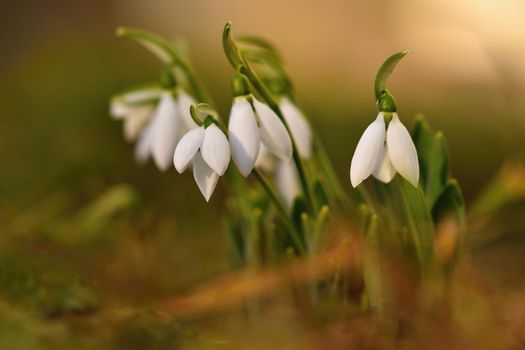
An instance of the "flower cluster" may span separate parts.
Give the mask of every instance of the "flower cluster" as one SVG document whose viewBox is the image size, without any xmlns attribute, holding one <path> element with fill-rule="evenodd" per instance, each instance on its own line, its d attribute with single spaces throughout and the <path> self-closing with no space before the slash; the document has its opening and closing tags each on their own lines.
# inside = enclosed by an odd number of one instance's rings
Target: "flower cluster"
<svg viewBox="0 0 525 350">
<path fill-rule="evenodd" d="M 423 274 L 428 270 L 436 271 L 435 246 L 436 229 L 441 218 L 454 219 L 460 229 L 465 223 L 464 203 L 458 183 L 449 176 L 448 155 L 442 135 L 421 122 L 416 123 L 411 135 L 398 116 L 396 101 L 385 84 L 397 64 L 408 52 L 401 51 L 387 58 L 377 72 L 374 88 L 378 114 L 359 139 L 350 164 L 350 185 L 342 186 L 320 139 L 294 98 L 293 87 L 280 55 L 271 43 L 259 37 L 250 36 L 235 38 L 231 35 L 231 23 L 227 23 L 222 36 L 224 52 L 234 71 L 231 83 L 233 99 L 227 120 L 222 118 L 182 48 L 151 33 L 129 28 L 121 28 L 117 33 L 135 40 L 156 55 L 165 66 L 158 82 L 126 90 L 111 100 L 110 112 L 114 118 L 123 121 L 125 139 L 136 142 L 135 154 L 138 161 L 145 162 L 151 157 L 160 170 L 166 171 L 172 164 L 179 174 L 191 169 L 195 181 L 205 200 L 209 201 L 221 177 L 227 183 L 232 195 L 225 201 L 225 225 L 232 262 L 239 267 L 261 267 L 281 264 L 292 256 L 312 256 L 339 237 L 323 235 L 324 228 L 332 212 L 355 223 L 362 233 L 363 244 L 372 243 L 375 250 L 386 249 L 390 257 L 401 263 L 405 257 Z M 380 311 L 385 299 L 394 301 L 395 295 L 388 290 L 392 280 L 386 278 L 381 260 L 364 248 L 362 273 L 363 293 L 359 300 Z M 345 279 L 346 272 L 337 267 L 334 273 L 315 277 L 308 289 L 314 302 L 329 294 L 330 302 L 339 294 L 347 304 L 348 283 Z M 445 268 L 450 268 L 453 263 L 449 258 Z M 235 166 L 229 167 L 231 159 Z"/>
<path fill-rule="evenodd" d="M 290 135 L 284 123 L 270 107 L 250 94 L 235 97 L 231 109 L 227 134 L 218 126 L 218 122 L 211 117 L 209 126 L 201 122 L 199 126 L 190 114 L 191 106 L 195 104 L 195 99 L 180 87 L 168 89 L 152 86 L 127 91 L 114 97 L 109 110 L 114 118 L 123 120 L 125 138 L 131 141 L 137 140 L 135 154 L 138 162 L 145 162 L 151 156 L 160 170 L 167 170 L 172 161 L 177 171 L 182 174 L 191 163 L 195 180 L 206 201 L 210 199 L 219 178 L 226 172 L 231 156 L 242 175 L 246 177 L 251 173 L 257 162 L 270 157 L 270 165 L 269 169 L 273 169 L 274 156 L 278 161 L 280 169 L 286 166 L 290 169 L 292 154 L 292 143 Z M 290 122 L 291 133 L 298 141 L 300 153 L 306 157 L 311 155 L 311 138 L 309 126 L 301 112 L 289 99 L 283 98 L 282 106 L 286 120 Z M 279 186 L 284 194 L 290 193 L 290 189 L 297 188 L 296 184 L 291 186 Z M 298 181 L 292 176 L 288 176 L 287 182 Z M 293 167 L 289 174 L 294 174 Z"/>
<path fill-rule="evenodd" d="M 172 162 L 179 173 L 184 172 L 188 166 L 192 167 L 195 180 L 206 201 L 210 199 L 219 178 L 225 174 L 231 157 L 242 176 L 246 177 L 256 169 L 260 169 L 266 173 L 273 173 L 275 185 L 282 199 L 289 208 L 293 205 L 294 199 L 302 194 L 308 197 L 311 186 L 306 178 L 303 162 L 314 158 L 312 130 L 304 115 L 292 100 L 289 80 L 284 70 L 279 56 L 270 44 L 259 39 L 235 42 L 229 35 L 228 24 L 223 39 L 226 54 L 231 63 L 237 68 L 232 84 L 234 96 L 227 127 L 223 125 L 218 113 L 211 105 L 200 116 L 195 111 L 197 101 L 204 102 L 206 96 L 201 90 L 186 58 L 181 56 L 178 50 L 160 38 L 145 32 L 130 31 L 131 36 L 167 63 L 159 83 L 128 90 L 113 97 L 110 109 L 112 116 L 124 121 L 124 134 L 127 140 L 137 140 L 135 154 L 138 162 L 144 162 L 151 157 L 160 170 L 166 171 Z M 417 188 L 419 179 L 419 169 L 418 156 L 410 135 L 399 119 L 393 98 L 384 88 L 377 88 L 376 94 L 380 111 L 376 120 L 366 129 L 358 143 L 351 162 L 350 177 L 352 186 L 356 187 L 371 175 L 382 182 L 389 183 L 397 172 Z M 265 60 L 270 74 L 264 79 L 268 84 L 265 89 L 248 63 L 246 56 L 258 61 Z"/>
</svg>

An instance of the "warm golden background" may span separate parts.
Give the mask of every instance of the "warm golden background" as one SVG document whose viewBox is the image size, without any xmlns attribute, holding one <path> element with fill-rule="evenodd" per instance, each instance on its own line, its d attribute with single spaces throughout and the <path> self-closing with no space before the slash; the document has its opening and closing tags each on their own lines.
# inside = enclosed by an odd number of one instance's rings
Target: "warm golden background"
<svg viewBox="0 0 525 350">
<path fill-rule="evenodd" d="M 435 127 L 444 131 L 450 145 L 453 171 L 470 202 L 505 160 L 522 151 L 525 122 L 525 2 L 518 0 L 393 0 L 371 1 L 339 0 L 286 1 L 198 0 L 187 1 L 149 0 L 115 0 L 93 1 L 50 0 L 1 3 L 0 40 L 2 47 L 0 62 L 0 218 L 4 238 L 12 234 L 21 253 L 63 267 L 89 286 L 103 286 L 103 292 L 93 292 L 98 303 L 116 300 L 123 303 L 175 292 L 229 270 L 220 219 L 224 188 L 220 185 L 210 204 L 206 205 L 188 173 L 181 177 L 173 170 L 161 175 L 152 164 L 142 167 L 134 164 L 132 147 L 121 138 L 121 125 L 108 117 L 108 99 L 114 92 L 133 83 L 155 79 L 162 68 L 156 59 L 134 43 L 114 36 L 115 28 L 122 25 L 140 27 L 171 38 L 186 38 L 197 68 L 225 116 L 229 110 L 231 70 L 222 53 L 221 34 L 225 21 L 232 20 L 234 33 L 250 33 L 268 37 L 282 50 L 296 87 L 298 98 L 323 139 L 347 187 L 349 163 L 359 136 L 374 116 L 373 82 L 377 68 L 389 54 L 407 48 L 411 51 L 393 75 L 389 85 L 398 101 L 400 118 L 409 126 L 416 112 L 423 112 Z M 20 237 L 42 237 L 44 249 L 28 248 Z"/>
</svg>

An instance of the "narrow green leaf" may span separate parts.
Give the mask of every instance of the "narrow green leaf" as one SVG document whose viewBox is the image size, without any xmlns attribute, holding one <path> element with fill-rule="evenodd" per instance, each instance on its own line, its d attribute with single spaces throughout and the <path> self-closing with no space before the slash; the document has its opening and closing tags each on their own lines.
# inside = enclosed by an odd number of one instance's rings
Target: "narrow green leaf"
<svg viewBox="0 0 525 350">
<path fill-rule="evenodd" d="M 246 35 L 238 37 L 237 41 L 242 45 L 248 45 L 258 49 L 260 51 L 264 51 L 271 55 L 278 60 L 282 61 L 280 53 L 277 49 L 271 42 L 264 38 L 257 36 Z"/>
<path fill-rule="evenodd" d="M 434 222 L 438 222 L 442 219 L 451 215 L 455 218 L 460 226 L 465 225 L 465 202 L 458 183 L 455 179 L 448 180 L 448 182 L 444 190 L 439 197 L 432 209 L 432 214 Z"/>
<path fill-rule="evenodd" d="M 239 50 L 234 41 L 231 35 L 231 22 L 228 21 L 224 27 L 222 39 L 223 39 L 223 48 L 226 56 L 232 65 L 232 66 L 236 67 L 242 65 L 243 61 L 240 54 Z"/>
<path fill-rule="evenodd" d="M 410 51 L 405 50 L 396 53 L 385 60 L 385 61 L 378 70 L 375 81 L 375 95 L 377 101 L 382 93 L 386 88 L 386 83 L 396 66 L 403 57 Z"/>
<path fill-rule="evenodd" d="M 422 187 L 424 191 L 426 199 L 430 207 L 433 206 L 447 184 L 450 172 L 449 167 L 449 157 L 446 142 L 442 133 L 434 131 L 422 115 L 417 115 L 413 129 L 412 136 L 417 150 L 419 161 Z"/>
<path fill-rule="evenodd" d="M 127 27 L 121 27 L 117 29 L 117 36 L 129 38 L 140 44 L 156 56 L 163 62 L 167 64 L 178 61 L 179 60 L 179 56 L 175 47 L 174 44 L 155 34 L 154 33 L 139 29 Z"/>
<path fill-rule="evenodd" d="M 397 177 L 394 181 L 399 182 L 399 193 L 402 200 L 405 219 L 410 237 L 416 251 L 422 271 L 425 271 L 430 265 L 432 259 L 435 236 L 434 227 L 430 210 L 421 187 L 415 188 L 407 181 L 401 178 Z"/>
<path fill-rule="evenodd" d="M 329 205 L 329 200 L 325 189 L 323 185 L 320 180 L 316 180 L 313 185 L 313 191 L 316 202 L 319 208 L 326 205 Z"/>
<path fill-rule="evenodd" d="M 303 230 L 302 229 L 302 221 L 301 216 L 303 212 L 307 212 L 308 211 L 308 207 L 306 202 L 303 196 L 302 195 L 298 195 L 295 199 L 293 203 L 291 212 L 292 214 L 292 219 L 294 223 L 298 230 L 299 231 Z"/>
</svg>

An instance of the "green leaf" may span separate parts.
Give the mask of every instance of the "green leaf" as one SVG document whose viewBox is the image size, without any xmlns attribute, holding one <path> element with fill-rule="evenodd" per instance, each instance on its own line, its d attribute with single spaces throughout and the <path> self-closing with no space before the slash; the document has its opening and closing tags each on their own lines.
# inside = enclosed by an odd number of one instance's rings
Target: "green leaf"
<svg viewBox="0 0 525 350">
<path fill-rule="evenodd" d="M 442 132 L 435 132 L 422 115 L 418 115 L 413 128 L 412 135 L 417 150 L 419 161 L 422 187 L 424 191 L 426 199 L 430 207 L 433 206 L 447 184 L 450 172 L 449 167 L 449 158 L 447 145 Z"/>
<path fill-rule="evenodd" d="M 206 103 L 199 103 L 197 104 L 192 104 L 190 107 L 190 114 L 197 125 L 202 125 L 207 118 L 210 117 L 217 121 L 220 120 L 219 114 L 214 107 Z"/>
<path fill-rule="evenodd" d="M 224 28 L 223 33 L 223 48 L 226 56 L 232 65 L 232 66 L 236 67 L 242 65 L 243 61 L 240 52 L 233 39 L 231 35 L 231 22 L 227 22 Z"/>
<path fill-rule="evenodd" d="M 174 44 L 155 34 L 150 32 L 139 29 L 126 27 L 121 27 L 117 29 L 117 35 L 120 37 L 125 37 L 136 41 L 156 56 L 163 62 L 167 64 L 177 62 L 180 58 L 174 45 Z"/>
<path fill-rule="evenodd" d="M 313 191 L 315 199 L 317 203 L 318 207 L 323 207 L 321 206 L 329 205 L 329 200 L 325 189 L 323 185 L 320 180 L 316 180 L 313 185 Z"/>
<path fill-rule="evenodd" d="M 298 195 L 294 200 L 292 207 L 291 213 L 292 219 L 295 225 L 300 232 L 302 229 L 302 221 L 301 216 L 303 212 L 308 212 L 308 207 L 305 199 L 302 195 Z"/>
<path fill-rule="evenodd" d="M 377 101 L 386 89 L 386 83 L 396 66 L 403 57 L 410 51 L 405 50 L 396 53 L 385 60 L 385 61 L 378 70 L 375 81 L 375 95 Z"/>
<path fill-rule="evenodd" d="M 239 44 L 244 46 L 245 49 L 249 47 L 249 51 L 253 51 L 254 49 L 265 52 L 266 55 L 270 55 L 278 61 L 283 62 L 280 54 L 276 47 L 272 43 L 266 39 L 258 36 L 245 35 L 240 37 L 236 40 L 240 43 Z"/>
<path fill-rule="evenodd" d="M 444 190 L 439 197 L 432 210 L 432 214 L 434 222 L 438 222 L 444 218 L 452 215 L 462 227 L 465 223 L 465 202 L 458 183 L 455 179 L 448 180 L 448 182 Z"/>
<path fill-rule="evenodd" d="M 525 198 L 525 164 L 520 161 L 507 161 L 500 170 L 484 188 L 472 206 L 470 213 L 472 217 L 480 218 L 494 215 L 502 209 L 522 202 Z"/>
<path fill-rule="evenodd" d="M 432 258 L 435 235 L 434 227 L 429 207 L 421 187 L 416 188 L 404 179 L 397 177 L 393 181 L 399 183 L 399 192 L 402 202 L 402 207 L 404 212 L 403 216 L 406 221 L 408 232 L 410 235 L 410 239 L 413 243 L 419 262 L 422 271 L 424 271 L 429 267 Z"/>
</svg>

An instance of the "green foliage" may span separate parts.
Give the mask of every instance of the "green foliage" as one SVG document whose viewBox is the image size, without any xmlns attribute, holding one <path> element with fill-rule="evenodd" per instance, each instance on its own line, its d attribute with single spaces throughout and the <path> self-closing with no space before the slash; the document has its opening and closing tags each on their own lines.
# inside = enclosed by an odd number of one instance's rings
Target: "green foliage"
<svg viewBox="0 0 525 350">
<path fill-rule="evenodd" d="M 450 175 L 449 156 L 445 140 L 442 133 L 434 131 L 426 120 L 422 114 L 416 116 L 414 127 L 413 126 L 412 135 L 418 154 L 419 160 L 421 181 L 429 206 L 432 207 L 445 188 Z"/>
</svg>

